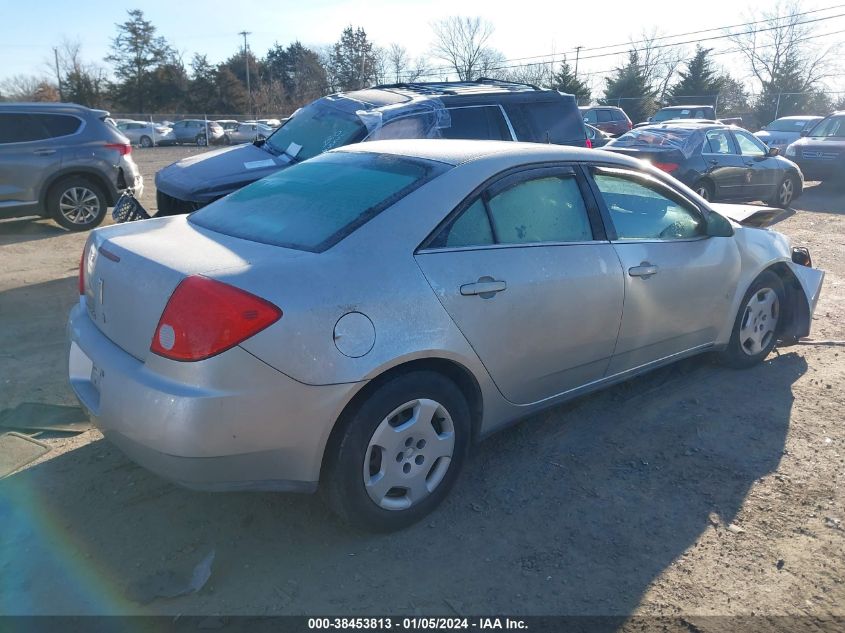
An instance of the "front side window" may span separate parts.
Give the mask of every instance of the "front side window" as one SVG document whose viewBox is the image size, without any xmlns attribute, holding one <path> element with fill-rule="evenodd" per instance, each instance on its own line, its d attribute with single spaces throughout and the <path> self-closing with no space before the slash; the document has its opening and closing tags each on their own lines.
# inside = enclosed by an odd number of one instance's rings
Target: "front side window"
<svg viewBox="0 0 845 633">
<path fill-rule="evenodd" d="M 756 138 L 749 134 L 741 131 L 734 131 L 734 135 L 742 155 L 749 156 L 765 156 L 768 152 L 764 147 Z"/>
<path fill-rule="evenodd" d="M 189 222 L 213 231 L 247 240 L 300 250 L 321 252 L 332 246 L 384 210 L 448 168 L 441 163 L 358 152 L 325 154 L 309 161 L 298 163 L 247 186 L 205 207 L 189 216 Z"/>
<path fill-rule="evenodd" d="M 695 238 L 705 234 L 704 221 L 697 210 L 677 196 L 673 195 L 656 183 L 642 179 L 633 174 L 608 173 L 600 171 L 594 173 L 594 180 L 603 198 L 619 240 L 666 240 Z"/>
</svg>

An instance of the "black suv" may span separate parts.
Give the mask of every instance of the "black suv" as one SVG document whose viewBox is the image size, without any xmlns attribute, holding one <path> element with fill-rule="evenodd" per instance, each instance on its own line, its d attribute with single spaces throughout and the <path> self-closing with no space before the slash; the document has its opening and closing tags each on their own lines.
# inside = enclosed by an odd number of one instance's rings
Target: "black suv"
<svg viewBox="0 0 845 633">
<path fill-rule="evenodd" d="M 160 170 L 156 177 L 158 216 L 190 212 L 237 189 L 288 166 L 339 146 L 366 141 L 396 138 L 437 138 L 523 141 L 588 146 L 584 125 L 574 97 L 529 85 L 485 79 L 472 82 L 417 83 L 380 85 L 369 89 L 326 96 L 300 109 L 268 138 L 249 145 L 222 149 L 185 159 Z"/>
</svg>

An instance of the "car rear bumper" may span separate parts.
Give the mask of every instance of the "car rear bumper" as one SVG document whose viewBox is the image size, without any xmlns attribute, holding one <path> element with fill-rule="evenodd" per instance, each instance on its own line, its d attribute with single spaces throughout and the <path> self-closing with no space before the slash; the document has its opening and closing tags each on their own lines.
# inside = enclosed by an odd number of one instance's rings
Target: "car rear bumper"
<svg viewBox="0 0 845 633">
<path fill-rule="evenodd" d="M 89 318 L 82 300 L 72 310 L 68 324 L 68 368 L 71 387 L 96 426 L 131 459 L 152 472 L 186 487 L 207 490 L 257 490 L 312 491 L 317 487 L 325 444 L 336 419 L 359 385 L 355 384 L 316 386 L 302 384 L 277 371 L 239 346 L 198 363 L 179 363 L 152 355 L 143 363 L 111 342 Z"/>
</svg>

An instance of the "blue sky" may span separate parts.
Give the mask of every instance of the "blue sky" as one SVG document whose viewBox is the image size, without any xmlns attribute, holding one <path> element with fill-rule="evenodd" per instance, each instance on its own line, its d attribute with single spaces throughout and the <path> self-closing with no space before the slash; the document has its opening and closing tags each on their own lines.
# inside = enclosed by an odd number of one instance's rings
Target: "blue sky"
<svg viewBox="0 0 845 633">
<path fill-rule="evenodd" d="M 116 31 L 115 24 L 124 20 L 128 8 L 141 8 L 163 36 L 189 60 L 194 52 L 206 53 L 212 62 L 222 61 L 243 45 L 239 30 L 251 31 L 250 46 L 260 56 L 276 41 L 286 44 L 297 39 L 310 46 L 324 46 L 336 41 L 345 25 L 363 26 L 372 40 L 383 47 L 395 41 L 405 46 L 413 56 L 426 53 L 432 38 L 430 22 L 449 15 L 479 15 L 492 21 L 496 28 L 491 43 L 510 59 L 570 50 L 577 45 L 592 47 L 638 39 L 644 29 L 673 34 L 746 22 L 750 6 L 764 6 L 753 0 L 707 0 L 705 12 L 692 11 L 694 4 L 655 0 L 589 2 L 468 0 L 307 0 L 295 1 L 249 0 L 225 1 L 219 0 L 191 1 L 139 0 L 127 4 L 119 0 L 36 0 L 28 3 L 17 0 L 0 0 L 0 79 L 16 74 L 48 74 L 53 47 L 64 38 L 81 41 L 84 59 L 107 65 L 103 60 Z M 618 56 L 583 60 L 580 68 L 587 72 L 607 71 L 619 62 Z M 717 58 L 737 76 L 746 79 L 742 63 L 734 54 Z M 819 33 L 845 29 L 845 17 L 819 24 Z M 804 1 L 803 11 L 838 4 L 836 0 Z M 731 47 L 725 40 L 708 43 L 717 50 Z M 824 40 L 845 42 L 845 33 Z M 838 90 L 845 90 L 845 79 L 833 83 Z M 845 13 L 844 7 L 821 15 Z"/>
</svg>

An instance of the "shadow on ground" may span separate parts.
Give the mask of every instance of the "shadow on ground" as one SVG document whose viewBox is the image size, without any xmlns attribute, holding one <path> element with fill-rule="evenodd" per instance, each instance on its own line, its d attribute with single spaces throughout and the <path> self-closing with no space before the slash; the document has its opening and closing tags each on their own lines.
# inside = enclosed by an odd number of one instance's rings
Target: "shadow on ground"
<svg viewBox="0 0 845 633">
<path fill-rule="evenodd" d="M 50 220 L 36 217 L 10 220 L 0 222 L 0 245 L 7 244 L 18 244 L 31 241 L 54 237 L 68 233 L 68 232 Z"/>
<path fill-rule="evenodd" d="M 387 536 L 354 533 L 332 519 L 316 496 L 199 493 L 179 489 L 135 466 L 105 441 L 95 442 L 0 482 L 0 521 L 5 535 L 0 546 L 0 613 L 111 613 L 143 610 L 126 598 L 129 585 L 160 570 L 187 570 L 213 548 L 217 554 L 210 582 L 199 594 L 148 605 L 146 612 L 193 614 L 455 614 L 631 614 L 654 579 L 716 522 L 731 523 L 754 481 L 776 469 L 783 454 L 793 400 L 791 386 L 808 368 L 796 354 L 783 354 L 745 373 L 722 369 L 705 358 L 691 360 L 541 414 L 480 444 L 447 502 L 427 520 L 405 531 Z"/>
</svg>

